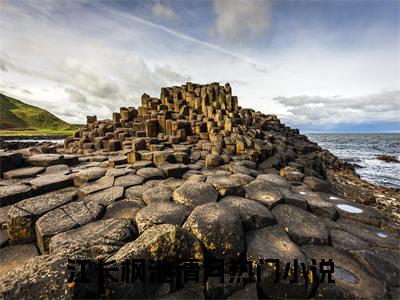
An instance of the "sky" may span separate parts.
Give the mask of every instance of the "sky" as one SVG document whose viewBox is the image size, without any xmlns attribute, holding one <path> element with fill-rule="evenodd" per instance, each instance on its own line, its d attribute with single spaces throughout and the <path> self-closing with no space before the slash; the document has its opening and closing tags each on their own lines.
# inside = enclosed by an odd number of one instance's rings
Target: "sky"
<svg viewBox="0 0 400 300">
<path fill-rule="evenodd" d="M 96 115 L 100 118 L 110 118 L 113 111 L 118 111 L 120 106 L 138 106 L 143 92 L 159 98 L 160 87 L 184 84 L 188 81 L 198 83 L 218 82 L 231 84 L 233 93 L 239 97 L 239 105 L 269 114 L 276 114 L 286 125 L 297 128 L 304 132 L 400 132 L 400 1 L 328 0 L 324 1 L 218 0 L 121 1 L 117 0 L 42 0 L 38 1 L 0 0 L 0 92 L 48 110 L 68 122 L 80 124 L 85 122 L 87 115 Z"/>
</svg>

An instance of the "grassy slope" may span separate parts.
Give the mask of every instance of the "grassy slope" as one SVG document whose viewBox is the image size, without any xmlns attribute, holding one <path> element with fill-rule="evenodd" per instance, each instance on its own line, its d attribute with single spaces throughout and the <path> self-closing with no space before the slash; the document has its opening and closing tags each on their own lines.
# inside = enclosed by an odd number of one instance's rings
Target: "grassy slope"
<svg viewBox="0 0 400 300">
<path fill-rule="evenodd" d="M 68 134 L 78 127 L 65 122 L 47 111 L 34 106 L 29 105 L 23 102 L 0 93 L 0 135 L 25 135 Z"/>
</svg>

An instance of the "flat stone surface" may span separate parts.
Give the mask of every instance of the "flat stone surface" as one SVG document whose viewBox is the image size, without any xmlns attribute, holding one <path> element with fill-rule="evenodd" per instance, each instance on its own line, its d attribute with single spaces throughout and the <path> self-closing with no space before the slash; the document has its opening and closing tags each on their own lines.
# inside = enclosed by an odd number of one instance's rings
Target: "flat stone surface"
<svg viewBox="0 0 400 300">
<path fill-rule="evenodd" d="M 255 201 L 245 198 L 234 196 L 223 197 L 219 202 L 220 204 L 228 206 L 236 210 L 239 214 L 242 219 L 243 224 L 245 230 L 252 230 L 272 225 L 276 223 L 275 219 L 270 211 L 266 207 Z"/>
<path fill-rule="evenodd" d="M 385 282 L 389 286 L 395 287 L 399 285 L 400 271 L 400 253 L 399 249 L 393 250 L 389 249 L 377 248 L 365 250 L 354 250 L 349 252 L 370 274 L 374 274 L 375 277 Z"/>
<path fill-rule="evenodd" d="M 191 208 L 207 203 L 216 201 L 218 197 L 218 192 L 211 184 L 204 182 L 199 182 L 195 184 L 187 183 L 182 185 L 174 191 L 173 196 L 173 200 L 177 202 L 185 205 Z"/>
<path fill-rule="evenodd" d="M 30 181 L 29 183 L 35 191 L 37 193 L 45 193 L 64 188 L 72 185 L 73 183 L 72 177 L 67 175 L 59 174 L 53 174 L 49 175 L 46 175 L 40 176 Z"/>
<path fill-rule="evenodd" d="M 317 193 L 313 192 L 310 192 L 303 196 L 307 199 L 307 202 L 311 212 L 316 215 L 332 219 L 332 220 L 336 220 L 338 217 L 337 209 L 335 208 L 335 204 L 328 200 L 326 200 Z"/>
<path fill-rule="evenodd" d="M 105 207 L 109 205 L 122 198 L 123 198 L 124 194 L 124 188 L 121 186 L 115 186 L 99 191 L 100 192 L 93 193 L 85 197 L 83 200 L 85 203 L 94 202 L 101 205 Z"/>
<path fill-rule="evenodd" d="M 309 210 L 309 207 L 305 196 L 299 193 L 293 192 L 292 190 L 285 188 L 278 189 L 282 195 L 284 199 L 284 203 L 290 205 L 296 206 L 300 208 L 305 210 Z"/>
<path fill-rule="evenodd" d="M 306 176 L 305 178 L 304 176 L 303 183 L 306 184 L 312 191 L 323 192 L 330 192 L 330 188 L 328 183 L 325 181 L 319 178 L 311 176 Z"/>
<path fill-rule="evenodd" d="M 256 180 L 260 180 L 268 182 L 270 185 L 278 187 L 286 188 L 290 188 L 290 182 L 287 181 L 284 177 L 274 174 L 261 174 L 256 177 Z"/>
<path fill-rule="evenodd" d="M 2 228 L 3 224 L 6 224 L 7 220 L 7 216 L 8 212 L 11 207 L 11 205 L 7 205 L 9 206 L 0 207 L 0 229 Z"/>
<path fill-rule="evenodd" d="M 186 181 L 181 179 L 170 177 L 161 182 L 160 185 L 169 187 L 173 190 L 174 190 L 180 186 Z"/>
<path fill-rule="evenodd" d="M 13 204 L 19 201 L 32 196 L 33 194 L 32 188 L 30 186 L 23 184 L 15 184 L 17 185 L 1 186 L 0 187 L 0 207 L 9 206 L 7 205 Z"/>
<path fill-rule="evenodd" d="M 132 200 L 124 199 L 113 203 L 108 206 L 107 207 L 106 211 L 103 217 L 103 220 L 114 218 L 117 219 L 123 218 L 133 220 L 135 219 L 137 212 L 145 206 L 145 203 L 141 200 Z"/>
<path fill-rule="evenodd" d="M 11 207 L 8 212 L 7 229 L 11 241 L 20 243 L 22 242 L 27 243 L 35 240 L 35 223 L 39 217 L 43 215 L 47 212 L 57 208 L 72 201 L 74 197 L 64 194 L 47 194 L 45 195 L 38 196 L 21 201 Z"/>
<path fill-rule="evenodd" d="M 110 176 L 105 176 L 95 181 L 87 183 L 80 187 L 78 194 L 79 197 L 82 198 L 92 193 L 93 193 L 112 187 L 114 183 L 114 177 Z"/>
<path fill-rule="evenodd" d="M 56 164 L 58 165 L 54 165 L 47 167 L 43 175 L 58 174 L 62 174 L 66 175 L 70 173 L 71 171 L 69 166 L 65 164 Z"/>
<path fill-rule="evenodd" d="M 280 204 L 283 203 L 283 197 L 277 188 L 272 186 L 263 180 L 256 180 L 244 186 L 246 199 L 247 198 L 257 201 L 263 205 L 271 209 Z"/>
<path fill-rule="evenodd" d="M 67 264 L 67 258 L 54 257 L 45 255 L 47 256 L 37 256 L 27 260 L 26 262 L 14 268 L 7 273 L 7 276 L 0 277 L 0 296 L 5 299 L 72 299 L 72 289 L 67 289 L 65 283 Z"/>
<path fill-rule="evenodd" d="M 17 179 L 34 177 L 38 174 L 44 172 L 46 168 L 42 167 L 23 167 L 25 168 L 20 168 L 8 171 L 8 172 L 3 173 L 3 178 L 6 179 Z"/>
<path fill-rule="evenodd" d="M 29 259 L 38 255 L 39 255 L 37 248 L 34 244 L 24 244 L 20 245 L 9 246 L 4 248 L 0 248 L 0 278 L 6 274 L 9 271 L 22 264 Z"/>
<path fill-rule="evenodd" d="M 134 186 L 127 189 L 126 189 L 125 193 L 125 197 L 129 200 L 134 199 L 138 199 L 142 200 L 142 196 L 143 192 L 150 188 L 150 187 L 143 185 L 137 185 L 139 186 Z"/>
<path fill-rule="evenodd" d="M 76 229 L 73 229 L 59 234 L 51 238 L 49 245 L 49 250 L 51 255 L 84 256 L 91 258 L 103 258 L 108 255 L 117 251 L 126 243 L 131 241 L 137 237 L 137 233 L 136 230 L 129 220 L 123 219 L 111 219 L 107 220 L 102 220 L 90 223 Z"/>
<path fill-rule="evenodd" d="M 221 197 L 230 196 L 244 196 L 245 191 L 240 183 L 229 177 L 221 176 L 208 176 L 206 182 L 212 184 L 214 187 L 218 192 Z"/>
<path fill-rule="evenodd" d="M 337 211 L 340 218 L 343 218 L 361 222 L 372 225 L 377 226 L 381 225 L 381 213 L 376 209 L 372 207 L 358 204 L 353 202 L 344 202 L 340 203 L 338 200 L 339 203 L 335 204 L 336 211 Z"/>
<path fill-rule="evenodd" d="M 326 277 L 324 283 L 320 283 L 317 293 L 321 298 L 336 298 L 347 299 L 351 298 L 364 299 L 380 299 L 384 298 L 385 292 L 385 288 L 382 282 L 370 275 L 362 268 L 360 264 L 349 255 L 342 251 L 329 246 L 306 245 L 301 248 L 309 259 L 316 259 L 317 262 L 329 258 L 333 260 L 335 269 L 332 277 L 335 281 L 335 283 L 327 283 Z"/>
<path fill-rule="evenodd" d="M 160 169 L 151 167 L 144 167 L 146 168 L 142 168 L 137 171 L 137 175 L 138 175 L 142 176 L 145 180 L 145 181 L 157 179 L 163 179 L 165 178 L 164 174 Z"/>
<path fill-rule="evenodd" d="M 182 227 L 191 232 L 195 237 L 201 241 L 211 256 L 217 258 L 222 258 L 226 260 L 234 259 L 239 257 L 245 249 L 244 242 L 244 233 L 239 213 L 236 210 L 219 203 L 208 203 L 197 207 L 191 212 L 191 213 Z"/>
<path fill-rule="evenodd" d="M 50 166 L 64 163 L 64 158 L 62 155 L 56 154 L 36 154 L 38 155 L 33 155 L 27 158 L 26 160 L 29 165 L 34 166 L 39 166 L 46 167 Z"/>
<path fill-rule="evenodd" d="M 73 179 L 74 185 L 78 187 L 83 185 L 88 182 L 99 179 L 105 175 L 107 171 L 107 169 L 99 167 L 92 167 L 82 170 L 75 174 L 74 175 Z"/>
<path fill-rule="evenodd" d="M 255 178 L 249 175 L 244 174 L 240 173 L 236 173 L 229 176 L 229 178 L 234 180 L 234 181 L 239 183 L 243 186 L 246 185 L 255 180 Z"/>
<path fill-rule="evenodd" d="M 173 191 L 170 187 L 166 186 L 158 185 L 157 186 L 146 189 L 142 194 L 142 200 L 148 205 L 152 203 L 169 202 L 172 198 Z"/>
<path fill-rule="evenodd" d="M 133 186 L 142 184 L 144 182 L 144 178 L 141 176 L 136 175 L 132 174 L 127 175 L 121 176 L 120 176 L 116 178 L 114 182 L 114 186 L 122 186 L 126 188 Z"/>
<path fill-rule="evenodd" d="M 55 235 L 84 225 L 99 219 L 103 215 L 104 207 L 94 202 L 90 202 L 86 204 L 82 201 L 78 201 L 69 203 L 58 208 L 48 212 L 37 220 L 35 227 L 37 244 L 42 254 L 47 253 L 49 240 Z"/>
<path fill-rule="evenodd" d="M 141 160 L 143 161 L 136 161 L 136 162 L 132 164 L 133 169 L 139 170 L 140 169 L 144 168 L 153 167 L 154 165 L 152 161 L 147 161 Z"/>
<path fill-rule="evenodd" d="M 361 239 L 345 231 L 337 229 L 331 229 L 330 231 L 329 229 L 331 241 L 332 246 L 338 249 L 346 251 L 351 250 L 365 250 L 370 248 L 368 243 Z"/>
<path fill-rule="evenodd" d="M 136 223 L 140 233 L 141 233 L 151 226 L 162 224 L 171 224 L 181 226 L 186 219 L 190 212 L 190 209 L 183 205 L 178 203 L 172 202 L 162 202 L 158 203 L 151 203 L 145 207 L 140 210 L 136 215 Z"/>
<path fill-rule="evenodd" d="M 152 226 L 144 232 L 135 240 L 126 244 L 113 255 L 106 260 L 111 261 L 115 260 L 118 264 L 127 259 L 156 259 L 160 260 L 169 258 L 178 260 L 197 259 L 203 260 L 203 256 L 202 247 L 199 241 L 195 238 L 187 231 L 176 225 L 166 224 L 162 224 L 160 225 Z"/>
<path fill-rule="evenodd" d="M 288 205 L 279 205 L 271 211 L 277 221 L 287 232 L 290 237 L 296 244 L 301 245 L 310 243 L 311 244 L 327 244 L 329 241 L 329 234 L 327 229 L 325 223 L 315 216 L 308 212 L 297 207 Z"/>
<path fill-rule="evenodd" d="M 133 174 L 137 171 L 136 170 L 131 168 L 117 168 L 119 169 L 113 168 L 111 168 L 107 170 L 106 175 L 108 176 L 112 176 L 116 178 L 120 176 L 126 175 Z"/>
</svg>

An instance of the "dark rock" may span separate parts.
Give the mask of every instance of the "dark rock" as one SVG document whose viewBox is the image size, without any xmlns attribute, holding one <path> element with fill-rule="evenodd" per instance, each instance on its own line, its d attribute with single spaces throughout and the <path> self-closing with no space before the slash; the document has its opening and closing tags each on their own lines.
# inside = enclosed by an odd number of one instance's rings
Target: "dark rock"
<svg viewBox="0 0 400 300">
<path fill-rule="evenodd" d="M 134 227 L 129 220 L 123 219 L 110 219 L 106 220 L 102 220 L 90 223 L 76 229 L 74 229 L 58 234 L 51 238 L 49 245 L 49 251 L 51 255 L 78 256 L 82 256 L 90 258 L 103 258 L 119 250 L 123 244 L 131 241 L 137 237 L 137 233 Z"/>
<path fill-rule="evenodd" d="M 109 167 L 116 168 L 114 167 L 118 166 L 122 165 L 127 164 L 127 157 L 125 155 L 121 155 L 119 156 L 113 156 L 109 157 Z"/>
<path fill-rule="evenodd" d="M 121 176 L 116 178 L 114 182 L 114 186 L 122 186 L 125 188 L 127 188 L 133 186 L 142 184 L 144 180 L 144 178 L 140 176 L 132 174 L 127 175 Z"/>
<path fill-rule="evenodd" d="M 367 242 L 345 231 L 336 229 L 331 229 L 330 231 L 329 229 L 331 240 L 331 242 L 332 246 L 338 249 L 346 251 L 351 250 L 365 250 L 370 248 Z"/>
<path fill-rule="evenodd" d="M 214 187 L 218 192 L 221 197 L 230 196 L 244 196 L 245 191 L 244 190 L 241 183 L 240 183 L 229 177 L 221 176 L 208 176 L 206 182 L 212 184 Z"/>
<path fill-rule="evenodd" d="M 50 175 L 44 175 L 36 178 L 30 181 L 29 183 L 33 188 L 35 192 L 40 194 L 49 192 L 64 188 L 72 185 L 73 184 L 73 180 L 71 176 L 60 174 L 52 174 Z"/>
<path fill-rule="evenodd" d="M 23 184 L 15 184 L 17 185 L 4 186 L 0 186 L 0 207 L 3 207 L 8 205 L 13 204 L 19 201 L 32 196 L 33 194 L 32 188 L 30 186 Z"/>
<path fill-rule="evenodd" d="M 381 215 L 379 211 L 373 207 L 365 206 L 352 202 L 342 202 L 344 203 L 339 203 L 335 205 L 335 206 L 340 218 L 350 219 L 372 225 L 379 226 L 381 222 Z"/>
<path fill-rule="evenodd" d="M 322 298 L 336 298 L 347 299 L 351 298 L 364 299 L 380 299 L 385 297 L 385 287 L 379 280 L 370 275 L 362 268 L 358 262 L 354 260 L 351 256 L 339 250 L 329 246 L 306 245 L 301 248 L 309 259 L 315 259 L 319 261 L 330 258 L 334 263 L 334 272 L 332 277 L 335 281 L 335 283 L 328 283 L 326 277 L 324 282 L 319 284 L 317 295 Z"/>
<path fill-rule="evenodd" d="M 206 166 L 209 167 L 215 167 L 221 165 L 223 161 L 222 160 L 221 156 L 217 154 L 208 154 L 206 157 Z"/>
<path fill-rule="evenodd" d="M 7 244 L 7 243 L 9 240 L 9 238 L 6 230 L 1 229 L 1 226 L 0 229 L 0 248 Z"/>
<path fill-rule="evenodd" d="M 22 264 L 29 259 L 38 255 L 39 255 L 37 248 L 34 244 L 24 244 L 22 245 L 16 245 L 3 248 L 0 248 L 0 278 L 5 275 L 7 271 L 11 270 L 18 266 Z"/>
<path fill-rule="evenodd" d="M 223 197 L 219 202 L 220 204 L 228 206 L 236 210 L 239 214 L 242 219 L 243 224 L 246 231 L 251 230 L 258 229 L 263 227 L 272 225 L 276 223 L 275 219 L 271 213 L 266 207 L 255 201 L 245 198 L 233 196 Z"/>
<path fill-rule="evenodd" d="M 85 203 L 94 202 L 103 206 L 107 206 L 122 198 L 124 195 L 124 188 L 121 186 L 114 186 L 96 193 L 91 194 L 85 197 L 83 200 Z"/>
<path fill-rule="evenodd" d="M 7 228 L 11 243 L 28 243 L 35 240 L 35 224 L 36 220 L 47 212 L 72 201 L 73 197 L 69 195 L 61 194 L 47 194 L 23 200 L 12 206 L 8 212 Z"/>
<path fill-rule="evenodd" d="M 282 195 L 284 199 L 284 203 L 290 205 L 296 206 L 302 209 L 307 210 L 309 209 L 308 204 L 305 197 L 302 194 L 294 192 L 289 189 L 285 188 L 282 188 L 279 190 Z"/>
<path fill-rule="evenodd" d="M 82 201 L 68 203 L 58 208 L 48 212 L 37 220 L 35 227 L 37 244 L 42 254 L 47 253 L 48 251 L 48 245 L 51 238 L 55 235 L 84 225 L 99 219 L 104 211 L 104 207 L 94 202 L 90 202 L 86 204 Z"/>
<path fill-rule="evenodd" d="M 24 167 L 26 168 L 22 168 L 14 169 L 4 173 L 3 174 L 4 179 L 18 179 L 34 177 L 38 174 L 44 172 L 45 168 L 43 167 Z"/>
<path fill-rule="evenodd" d="M 137 212 L 135 220 L 140 233 L 152 226 L 162 224 L 171 224 L 181 226 L 186 219 L 190 212 L 189 208 L 181 204 L 172 202 L 152 202 Z"/>
<path fill-rule="evenodd" d="M 400 163 L 400 161 L 396 156 L 392 155 L 378 155 L 375 157 L 379 160 L 389 163 Z"/>
<path fill-rule="evenodd" d="M 227 300 L 240 300 L 245 299 L 250 300 L 254 300 L 258 299 L 257 287 L 255 283 L 251 283 L 251 284 L 246 285 L 243 289 L 239 291 L 234 293 L 234 294 L 227 298 Z"/>
<path fill-rule="evenodd" d="M 138 186 L 134 186 L 127 189 L 126 189 L 125 193 L 125 197 L 129 200 L 138 200 L 136 199 L 142 200 L 142 196 L 143 192 L 150 188 L 150 187 L 144 185 L 140 185 Z"/>
<path fill-rule="evenodd" d="M 79 188 L 78 194 L 79 198 L 82 198 L 92 193 L 93 193 L 112 187 L 114 183 L 114 177 L 109 176 L 105 176 L 95 181 L 87 183 L 83 185 Z"/>
<path fill-rule="evenodd" d="M 319 193 L 313 192 L 309 192 L 304 196 L 307 200 L 308 205 L 310 209 L 313 214 L 332 219 L 332 220 L 336 220 L 338 216 L 337 211 L 335 207 L 335 203 L 331 201 L 325 200 Z"/>
<path fill-rule="evenodd" d="M 74 174 L 73 181 L 75 186 L 79 187 L 91 181 L 96 180 L 102 177 L 106 174 L 107 170 L 104 168 L 97 167 L 93 167 L 77 172 L 79 173 Z"/>
<path fill-rule="evenodd" d="M 283 203 L 283 197 L 277 188 L 272 186 L 263 180 L 256 180 L 244 186 L 246 198 L 252 199 L 257 201 L 270 209 L 282 203 Z"/>
<path fill-rule="evenodd" d="M 311 244 L 327 244 L 329 241 L 329 234 L 324 222 L 310 213 L 297 207 L 288 205 L 279 205 L 271 211 L 277 221 L 287 232 L 290 237 L 296 244 L 301 245 L 310 243 Z"/>
<path fill-rule="evenodd" d="M 173 191 L 170 187 L 160 185 L 156 185 L 158 186 L 147 188 L 142 194 L 142 200 L 148 205 L 152 203 L 157 203 L 166 202 L 170 201 L 172 197 Z"/>
<path fill-rule="evenodd" d="M 307 185 L 312 191 L 323 192 L 330 192 L 330 188 L 328 183 L 325 181 L 319 178 L 312 176 L 306 176 L 303 181 L 303 183 Z"/>
<path fill-rule="evenodd" d="M 200 240 L 212 257 L 225 259 L 225 261 L 237 258 L 245 251 L 244 242 L 244 234 L 240 216 L 236 210 L 219 203 L 208 203 L 197 207 L 196 207 L 189 216 L 183 226 L 183 227 L 191 232 L 194 236 Z"/>
<path fill-rule="evenodd" d="M 22 166 L 24 162 L 24 159 L 21 153 L 13 152 L 6 152 L 0 151 L 0 177 L 1 179 L 3 173 L 7 171 L 15 169 Z"/>
<path fill-rule="evenodd" d="M 150 180 L 163 179 L 165 178 L 164 174 L 160 169 L 156 168 L 148 167 L 144 167 L 146 168 L 142 168 L 137 171 L 137 175 L 138 175 L 142 176 L 145 180 L 146 181 Z"/>
<path fill-rule="evenodd" d="M 115 219 L 125 218 L 127 219 L 134 220 L 136 215 L 139 210 L 145 206 L 145 204 L 140 200 L 141 201 L 136 201 L 125 199 L 127 200 L 121 200 L 113 203 L 108 206 L 106 212 L 103 217 L 103 220 L 114 218 Z"/>
<path fill-rule="evenodd" d="M 38 155 L 33 155 L 27 158 L 27 163 L 32 166 L 37 166 L 46 167 L 54 165 L 63 164 L 64 162 L 64 157 L 63 155 L 55 154 L 36 154 Z"/>
<path fill-rule="evenodd" d="M 187 183 L 182 185 L 173 192 L 173 200 L 177 202 L 185 205 L 191 208 L 207 203 L 216 201 L 218 197 L 218 192 L 211 184 L 204 182 L 199 182 L 195 184 Z"/>
<path fill-rule="evenodd" d="M 260 180 L 268 182 L 269 185 L 284 188 L 290 188 L 291 185 L 290 184 L 284 177 L 274 174 L 261 174 L 256 177 L 256 180 Z"/>
</svg>

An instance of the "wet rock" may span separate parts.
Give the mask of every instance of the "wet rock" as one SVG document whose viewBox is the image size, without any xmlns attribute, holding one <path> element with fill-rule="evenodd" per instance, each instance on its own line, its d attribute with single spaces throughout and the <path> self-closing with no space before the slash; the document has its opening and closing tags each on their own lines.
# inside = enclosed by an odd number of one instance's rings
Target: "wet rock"
<svg viewBox="0 0 400 300">
<path fill-rule="evenodd" d="M 191 213 L 184 224 L 183 227 L 191 232 L 196 238 L 200 240 L 212 257 L 225 259 L 225 261 L 237 258 L 241 255 L 245 248 L 244 245 L 244 233 L 239 213 L 236 210 L 219 203 L 208 203 L 203 205 L 196 207 Z"/>
<path fill-rule="evenodd" d="M 72 296 L 72 289 L 67 289 L 65 281 L 66 277 L 67 262 L 67 258 L 55 257 L 45 255 L 47 256 L 38 256 L 30 259 L 23 264 L 9 271 L 6 276 L 0 277 L 0 297 L 6 299 L 44 299 L 48 298 L 53 299 L 70 299 Z"/>
<path fill-rule="evenodd" d="M 124 195 L 124 188 L 121 186 L 114 186 L 96 193 L 91 194 L 85 197 L 83 200 L 85 203 L 94 202 L 103 206 L 107 206 L 122 198 Z"/>
<path fill-rule="evenodd" d="M 336 229 L 331 229 L 330 231 L 329 229 L 331 240 L 331 242 L 332 246 L 338 249 L 346 251 L 351 250 L 365 250 L 370 248 L 367 242 L 345 231 Z"/>
<path fill-rule="evenodd" d="M 199 182 L 194 185 L 190 183 L 186 183 L 182 185 L 173 192 L 173 200 L 177 202 L 185 205 L 191 208 L 207 203 L 216 201 L 218 197 L 218 192 L 211 184 L 204 182 Z"/>
<path fill-rule="evenodd" d="M 350 219 L 372 225 L 379 226 L 381 222 L 381 216 L 380 212 L 376 209 L 372 207 L 360 205 L 353 202 L 346 202 L 342 203 L 335 204 L 335 207 L 338 213 L 340 218 Z"/>
<path fill-rule="evenodd" d="M 400 274 L 400 251 L 397 249 L 390 250 L 392 249 L 373 248 L 375 249 L 361 250 L 363 249 L 350 251 L 350 253 L 359 263 L 363 265 L 366 270 L 371 274 L 383 281 L 389 286 L 393 287 L 398 286 L 399 282 Z"/>
<path fill-rule="evenodd" d="M 271 213 L 266 207 L 255 201 L 245 198 L 233 196 L 223 197 L 219 202 L 220 204 L 228 206 L 236 210 L 239 214 L 242 220 L 244 227 L 245 231 L 257 229 L 275 224 L 276 223 L 275 219 Z"/>
<path fill-rule="evenodd" d="M 110 219 L 106 220 L 102 220 L 90 223 L 76 229 L 74 229 L 58 234 L 51 238 L 49 245 L 49 251 L 51 255 L 82 256 L 90 258 L 103 258 L 108 255 L 117 251 L 126 243 L 130 242 L 137 237 L 137 233 L 134 227 L 129 220 L 123 219 Z"/>
<path fill-rule="evenodd" d="M 277 188 L 270 185 L 264 180 L 256 180 L 244 186 L 246 198 L 252 199 L 257 201 L 270 209 L 282 203 L 283 203 L 283 197 Z"/>
<path fill-rule="evenodd" d="M 142 176 L 145 180 L 146 181 L 150 180 L 163 179 L 165 178 L 164 174 L 160 169 L 151 167 L 145 167 L 147 168 L 142 168 L 137 171 L 137 175 L 138 175 Z"/>
<path fill-rule="evenodd" d="M 91 181 L 97 180 L 105 175 L 107 171 L 105 168 L 96 167 L 92 167 L 78 172 L 79 173 L 74 174 L 73 181 L 75 186 L 79 187 Z"/>
<path fill-rule="evenodd" d="M 389 163 L 400 163 L 400 161 L 396 156 L 392 155 L 378 155 L 375 157 L 379 160 Z"/>
<path fill-rule="evenodd" d="M 33 155 L 28 157 L 26 160 L 29 165 L 33 166 L 37 166 L 46 167 L 54 165 L 63 164 L 64 162 L 64 157 L 63 155 L 55 154 L 36 154 L 38 155 Z"/>
<path fill-rule="evenodd" d="M 79 188 L 78 193 L 79 198 L 82 198 L 92 193 L 93 193 L 112 187 L 114 183 L 114 177 L 109 176 L 105 176 L 95 181 L 87 183 L 83 185 Z"/>
<path fill-rule="evenodd" d="M 303 181 L 303 183 L 307 185 L 312 191 L 323 192 L 330 192 L 330 188 L 328 183 L 325 181 L 319 178 L 312 176 L 306 176 Z"/>
<path fill-rule="evenodd" d="M 142 184 L 144 180 L 144 178 L 140 176 L 132 174 L 128 175 L 121 176 L 116 178 L 114 182 L 114 186 L 122 186 L 125 188 L 127 188 L 133 186 Z"/>
<path fill-rule="evenodd" d="M 36 178 L 30 181 L 29 184 L 31 185 L 35 192 L 40 194 L 49 192 L 64 188 L 72 185 L 73 184 L 73 180 L 71 176 L 60 174 L 52 174 L 50 175 L 44 175 Z"/>
<path fill-rule="evenodd" d="M 299 245 L 308 244 L 327 244 L 329 241 L 329 234 L 327 229 L 325 223 L 315 216 L 308 212 L 295 206 L 285 205 L 279 205 L 271 211 L 277 221 L 287 232 L 287 233 L 294 242 Z"/>
<path fill-rule="evenodd" d="M 206 182 L 212 184 L 214 187 L 218 192 L 221 197 L 230 196 L 244 196 L 245 192 L 241 184 L 233 179 L 229 177 L 217 176 L 208 176 Z"/>
<path fill-rule="evenodd" d="M 55 235 L 84 225 L 99 219 L 102 215 L 104 211 L 104 207 L 94 202 L 90 202 L 86 204 L 82 201 L 68 203 L 58 208 L 48 212 L 37 220 L 35 227 L 37 244 L 42 254 L 47 253 L 48 251 L 48 245 L 51 238 Z M 54 220 L 58 220 L 55 223 Z"/>
<path fill-rule="evenodd" d="M 142 194 L 142 200 L 148 205 L 152 203 L 156 203 L 167 202 L 171 200 L 173 192 L 171 188 L 165 186 L 157 185 L 157 186 L 146 189 Z"/>
<path fill-rule="evenodd" d="M 181 226 L 186 219 L 190 212 L 190 209 L 183 205 L 178 203 L 170 202 L 152 202 L 138 212 L 136 216 L 136 223 L 140 233 L 141 233 L 151 226 L 162 224 L 171 224 Z"/>
<path fill-rule="evenodd" d="M 4 276 L 9 270 L 11 270 L 17 266 L 22 264 L 29 259 L 38 255 L 39 255 L 37 248 L 34 244 L 25 244 L 21 245 L 17 245 L 11 246 L 4 248 L 0 248 L 0 277 Z"/>
<path fill-rule="evenodd" d="M 8 180 L 9 179 L 18 179 L 34 177 L 39 174 L 43 172 L 44 172 L 45 168 L 43 167 L 26 167 L 24 168 L 20 168 L 11 170 L 7 172 L 3 173 L 3 178 Z"/>
<path fill-rule="evenodd" d="M 350 221 L 343 219 L 339 218 L 336 222 L 340 227 L 341 229 L 346 231 L 360 238 L 365 241 L 371 246 L 375 246 L 385 248 L 395 249 L 400 247 L 400 239 L 394 236 L 390 233 L 383 230 L 377 227 L 368 225 L 362 223 Z"/>
<path fill-rule="evenodd" d="M 306 245 L 301 248 L 309 259 L 315 259 L 318 261 L 329 258 L 333 260 L 334 264 L 334 272 L 332 276 L 336 283 L 327 283 L 327 278 L 325 278 L 325 282 L 319 284 L 317 295 L 322 298 L 339 298 L 346 299 L 350 298 L 365 299 L 380 299 L 384 297 L 385 293 L 384 285 L 377 279 L 370 275 L 362 268 L 358 262 L 354 260 L 351 256 L 339 250 L 329 246 Z"/>
<path fill-rule="evenodd" d="M 27 185 L 23 184 L 15 184 L 17 185 L 1 186 L 0 187 L 0 207 L 2 207 L 13 204 L 19 201 L 32 196 L 33 195 L 33 191 L 31 187 Z"/>
<path fill-rule="evenodd" d="M 47 212 L 70 202 L 73 200 L 73 196 L 62 194 L 47 194 L 23 200 L 13 205 L 8 212 L 7 229 L 11 242 L 16 243 L 28 243 L 35 240 L 35 224 L 36 220 Z"/>
<path fill-rule="evenodd" d="M 335 207 L 335 203 L 331 201 L 326 200 L 318 193 L 313 192 L 309 192 L 304 196 L 307 200 L 308 205 L 310 209 L 313 214 L 332 219 L 332 220 L 336 220 L 338 217 L 337 211 Z"/>
<path fill-rule="evenodd" d="M 144 207 L 145 205 L 142 200 L 138 201 L 131 200 L 125 199 L 127 200 L 121 200 L 111 204 L 108 206 L 106 211 L 103 217 L 103 220 L 114 218 L 115 219 L 125 218 L 127 219 L 134 220 L 138 211 Z"/>
</svg>

